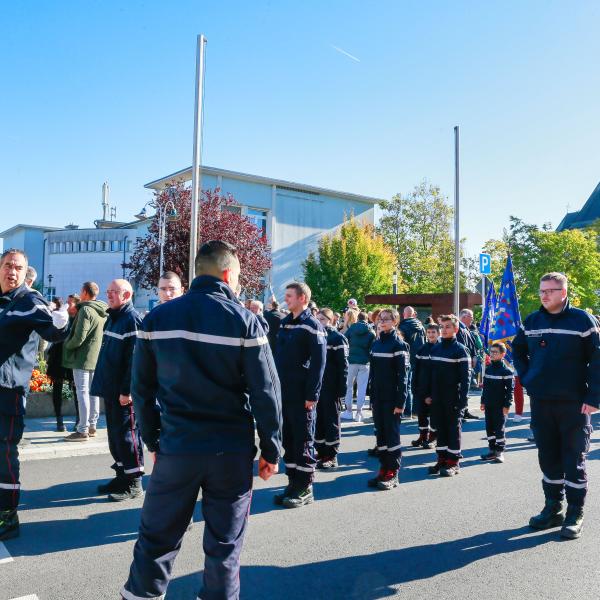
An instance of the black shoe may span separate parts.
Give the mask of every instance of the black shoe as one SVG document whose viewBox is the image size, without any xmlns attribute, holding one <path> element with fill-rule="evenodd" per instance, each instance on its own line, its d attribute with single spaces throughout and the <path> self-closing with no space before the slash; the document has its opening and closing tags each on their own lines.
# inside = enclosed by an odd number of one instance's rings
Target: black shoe
<svg viewBox="0 0 600 600">
<path fill-rule="evenodd" d="M 284 498 L 282 503 L 285 508 L 298 508 L 311 503 L 314 502 L 314 498 L 312 485 L 310 485 L 305 488 L 293 490 L 290 494 Z"/>
<path fill-rule="evenodd" d="M 289 485 L 285 487 L 283 491 L 277 494 L 275 494 L 273 498 L 274 504 L 279 506 L 283 505 L 283 500 L 291 493 L 292 489 L 292 487 L 290 483 Z"/>
<path fill-rule="evenodd" d="M 532 517 L 529 522 L 529 526 L 534 529 L 543 530 L 555 527 L 562 525 L 565 520 L 565 513 L 562 501 L 548 500 L 547 498 L 545 505 L 540 514 Z"/>
<path fill-rule="evenodd" d="M 0 511 L 0 541 L 15 538 L 19 536 L 19 520 L 17 511 L 15 508 L 14 510 Z"/>
<path fill-rule="evenodd" d="M 435 475 L 439 474 L 444 464 L 439 462 L 434 465 L 428 467 L 428 473 L 434 475 Z"/>
<path fill-rule="evenodd" d="M 142 476 L 127 480 L 127 485 L 123 491 L 110 493 L 108 497 L 110 501 L 118 502 L 137 498 L 143 496 L 144 492 L 142 485 Z"/>
<path fill-rule="evenodd" d="M 466 420 L 479 420 L 479 417 L 474 415 L 467 410 L 466 408 L 463 414 L 463 419 Z"/>
<path fill-rule="evenodd" d="M 64 425 L 63 419 L 62 417 L 58 417 L 57 420 L 55 432 L 65 432 L 66 430 L 65 426 Z"/>
<path fill-rule="evenodd" d="M 375 457 L 379 456 L 380 452 L 377 446 L 373 447 L 375 448 L 368 449 L 367 454 L 370 456 Z"/>
<path fill-rule="evenodd" d="M 419 438 L 415 439 L 416 440 L 411 441 L 411 446 L 414 447 L 425 447 L 423 446 L 426 442 L 427 438 L 420 434 Z"/>
<path fill-rule="evenodd" d="M 118 475 L 107 483 L 98 485 L 97 489 L 98 493 L 102 494 L 119 493 L 125 491 L 128 485 L 128 481 L 126 477 Z"/>
<path fill-rule="evenodd" d="M 320 461 L 317 462 L 316 468 L 322 470 L 330 470 L 334 469 L 338 467 L 338 464 L 337 457 L 334 457 L 329 459 Z"/>
<path fill-rule="evenodd" d="M 490 450 L 487 454 L 481 455 L 481 457 L 480 457 L 482 461 L 491 461 L 495 459 L 496 458 L 496 454 L 494 451 Z"/>
<path fill-rule="evenodd" d="M 445 467 L 440 470 L 440 475 L 444 477 L 452 477 L 458 475 L 460 472 L 460 468 L 458 464 L 454 465 L 450 465 Z"/>
<path fill-rule="evenodd" d="M 565 519 L 562 528 L 560 532 L 560 536 L 567 539 L 576 539 L 580 537 L 583 525 L 583 507 L 579 506 L 568 506 Z"/>
</svg>

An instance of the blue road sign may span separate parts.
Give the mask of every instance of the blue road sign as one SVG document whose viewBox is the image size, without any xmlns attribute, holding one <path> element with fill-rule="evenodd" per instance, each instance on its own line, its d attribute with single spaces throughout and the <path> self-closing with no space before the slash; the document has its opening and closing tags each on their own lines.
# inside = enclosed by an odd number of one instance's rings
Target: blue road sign
<svg viewBox="0 0 600 600">
<path fill-rule="evenodd" d="M 480 253 L 479 259 L 479 263 L 480 273 L 483 275 L 487 275 L 491 274 L 491 255 L 486 253 Z"/>
</svg>

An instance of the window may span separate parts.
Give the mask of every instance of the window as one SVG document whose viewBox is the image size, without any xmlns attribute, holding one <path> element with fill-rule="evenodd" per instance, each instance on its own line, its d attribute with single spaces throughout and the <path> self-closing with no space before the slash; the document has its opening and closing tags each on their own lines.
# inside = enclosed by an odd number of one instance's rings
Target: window
<svg viewBox="0 0 600 600">
<path fill-rule="evenodd" d="M 73 252 L 75 253 L 79 253 L 80 251 L 80 243 L 79 241 L 75 241 L 74 243 L 73 241 Z"/>
<path fill-rule="evenodd" d="M 52 242 L 50 246 L 51 249 L 51 253 L 57 253 L 58 249 L 58 245 L 56 242 Z"/>
<path fill-rule="evenodd" d="M 60 253 L 64 253 L 65 251 L 65 242 L 59 242 L 59 248 L 58 252 Z"/>
<path fill-rule="evenodd" d="M 239 205 L 225 205 L 221 207 L 223 210 L 231 212 L 237 214 L 241 214 L 243 208 Z"/>
<path fill-rule="evenodd" d="M 267 224 L 268 212 L 263 210 L 254 209 L 248 208 L 246 216 L 248 220 L 258 227 L 262 232 L 264 236 L 266 236 L 267 230 Z"/>
<path fill-rule="evenodd" d="M 112 242 L 111 240 L 111 249 L 114 253 L 115 252 L 119 251 L 119 243 L 117 240 L 113 240 Z"/>
<path fill-rule="evenodd" d="M 65 252 L 67 253 L 71 253 L 73 249 L 73 245 L 72 242 L 66 242 L 65 245 Z"/>
</svg>

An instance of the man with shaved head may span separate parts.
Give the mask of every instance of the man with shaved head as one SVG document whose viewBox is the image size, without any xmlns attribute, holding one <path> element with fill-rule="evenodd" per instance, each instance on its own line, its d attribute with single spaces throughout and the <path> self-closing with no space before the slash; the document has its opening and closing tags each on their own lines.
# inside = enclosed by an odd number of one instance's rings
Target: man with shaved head
<svg viewBox="0 0 600 600">
<path fill-rule="evenodd" d="M 102 344 L 95 371 L 90 394 L 104 398 L 109 446 L 114 462 L 112 467 L 117 474 L 111 481 L 98 487 L 99 493 L 107 493 L 110 500 L 121 501 L 138 497 L 143 493 L 141 479 L 144 471 L 143 450 L 139 431 L 136 420 L 130 391 L 132 358 L 138 329 L 141 324 L 141 317 L 133 307 L 132 302 L 133 291 L 129 282 L 123 279 L 116 279 L 110 283 L 106 292 L 109 307 L 108 316 L 104 330 Z"/>
</svg>

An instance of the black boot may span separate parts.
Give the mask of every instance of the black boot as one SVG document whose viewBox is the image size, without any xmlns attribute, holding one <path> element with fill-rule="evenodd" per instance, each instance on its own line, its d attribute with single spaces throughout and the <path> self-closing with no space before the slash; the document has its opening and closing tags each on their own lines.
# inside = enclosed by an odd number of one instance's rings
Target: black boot
<svg viewBox="0 0 600 600">
<path fill-rule="evenodd" d="M 565 519 L 565 515 L 562 501 L 546 499 L 545 505 L 540 514 L 532 517 L 529 522 L 529 526 L 534 529 L 543 530 L 562 525 Z"/>
<path fill-rule="evenodd" d="M 311 503 L 314 502 L 313 488 L 311 484 L 310 484 L 303 488 L 296 488 L 287 496 L 283 499 L 282 503 L 285 508 L 298 508 Z"/>
<path fill-rule="evenodd" d="M 64 427 L 63 417 L 61 416 L 56 418 L 56 431 L 59 432 L 65 432 L 66 430 L 65 425 Z"/>
<path fill-rule="evenodd" d="M 292 485 L 290 482 L 284 489 L 283 491 L 279 493 L 274 495 L 273 500 L 275 505 L 279 506 L 283 505 L 283 501 L 292 491 Z"/>
<path fill-rule="evenodd" d="M 567 507 L 566 516 L 562 528 L 560 532 L 560 536 L 567 539 L 576 539 L 580 537 L 583 524 L 583 507 L 571 505 Z"/>
<path fill-rule="evenodd" d="M 137 476 L 139 477 L 128 478 L 126 487 L 123 491 L 110 493 L 108 497 L 110 501 L 118 502 L 137 498 L 143 496 L 144 492 L 142 485 L 142 476 Z"/>
<path fill-rule="evenodd" d="M 14 538 L 19 536 L 19 520 L 17 511 L 15 508 L 14 510 L 0 511 L 0 541 Z"/>
<path fill-rule="evenodd" d="M 122 467 L 115 467 L 116 475 L 113 479 L 106 483 L 98 485 L 97 489 L 98 493 L 103 494 L 109 494 L 115 492 L 123 492 L 126 488 L 128 483 L 128 479 L 124 472 Z"/>
</svg>

